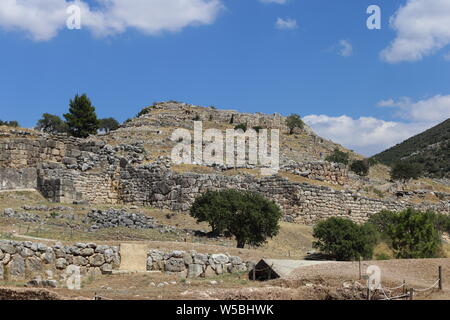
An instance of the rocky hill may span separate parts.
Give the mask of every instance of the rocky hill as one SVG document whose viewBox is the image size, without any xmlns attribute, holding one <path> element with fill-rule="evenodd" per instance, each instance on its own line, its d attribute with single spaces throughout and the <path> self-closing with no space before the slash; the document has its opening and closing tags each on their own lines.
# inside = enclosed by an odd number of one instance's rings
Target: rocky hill
<svg viewBox="0 0 450 320">
<path fill-rule="evenodd" d="M 141 143 L 147 151 L 150 158 L 155 159 L 161 156 L 169 156 L 172 149 L 176 142 L 171 140 L 171 134 L 178 128 L 193 130 L 195 120 L 203 122 L 203 130 L 213 128 L 221 130 L 232 129 L 237 125 L 244 124 L 249 128 L 256 127 L 271 129 L 280 129 L 280 160 L 282 164 L 291 161 L 317 161 L 322 160 L 336 148 L 347 151 L 345 148 L 333 142 L 318 136 L 306 124 L 303 130 L 297 130 L 291 135 L 286 125 L 286 118 L 279 114 L 243 113 L 232 110 L 223 110 L 212 107 L 202 107 L 173 101 L 156 103 L 152 106 L 145 108 L 134 118 L 130 119 L 119 129 L 104 137 L 105 141 L 112 144 L 119 143 Z M 359 155 L 351 154 L 355 158 L 361 157 Z"/>
<path fill-rule="evenodd" d="M 447 120 L 438 125 L 399 144 L 385 151 L 374 156 L 375 159 L 387 165 L 391 165 L 399 161 L 408 160 L 406 161 L 417 163 L 422 165 L 427 176 L 437 178 L 450 177 L 450 119 Z"/>
</svg>

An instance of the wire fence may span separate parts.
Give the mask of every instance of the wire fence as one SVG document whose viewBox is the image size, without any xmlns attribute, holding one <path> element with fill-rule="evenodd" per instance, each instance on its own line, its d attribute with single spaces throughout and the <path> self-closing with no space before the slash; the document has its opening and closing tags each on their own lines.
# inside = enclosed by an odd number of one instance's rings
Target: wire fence
<svg viewBox="0 0 450 320">
<path fill-rule="evenodd" d="M 415 288 L 411 286 L 408 286 L 407 282 L 403 279 L 403 283 L 397 286 L 393 287 L 384 287 L 380 282 L 376 288 L 371 287 L 368 279 L 367 284 L 361 284 L 360 282 L 353 280 L 347 280 L 342 282 L 341 286 L 345 288 L 349 287 L 348 283 L 352 281 L 352 287 L 357 289 L 366 290 L 367 294 L 366 293 L 367 300 L 387 300 L 408 299 L 412 300 L 415 295 L 425 294 L 429 294 L 433 293 L 435 289 L 442 290 L 442 269 L 443 268 L 439 267 L 438 272 L 438 278 L 429 287 L 423 288 Z M 382 298 L 373 299 L 379 296 Z"/>
</svg>

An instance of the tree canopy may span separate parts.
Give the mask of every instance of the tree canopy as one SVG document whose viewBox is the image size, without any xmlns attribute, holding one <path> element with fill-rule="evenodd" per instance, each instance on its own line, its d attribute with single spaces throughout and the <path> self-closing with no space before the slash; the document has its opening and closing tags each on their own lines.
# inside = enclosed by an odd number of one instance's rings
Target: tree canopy
<svg viewBox="0 0 450 320">
<path fill-rule="evenodd" d="M 104 131 L 107 133 L 109 133 L 111 131 L 117 130 L 120 126 L 119 122 L 115 119 L 111 117 L 109 118 L 104 118 L 99 120 L 99 129 Z"/>
<path fill-rule="evenodd" d="M 66 124 L 59 116 L 46 113 L 44 113 L 41 119 L 37 121 L 36 129 L 47 133 L 62 133 L 67 132 L 67 126 Z"/>
<path fill-rule="evenodd" d="M 288 127 L 290 131 L 290 134 L 293 134 L 295 128 L 303 129 L 304 127 L 304 123 L 300 116 L 297 114 L 291 114 L 286 120 L 286 124 Z"/>
<path fill-rule="evenodd" d="M 91 134 L 96 134 L 99 127 L 99 121 L 96 116 L 95 107 L 91 103 L 90 99 L 84 94 L 80 96 L 77 94 L 74 98 L 70 100 L 69 109 L 69 113 L 64 114 L 66 121 L 69 133 L 73 136 L 83 138 L 87 137 Z"/>
<path fill-rule="evenodd" d="M 412 179 L 418 179 L 422 174 L 422 168 L 419 164 L 402 161 L 403 162 L 399 162 L 394 165 L 391 171 L 391 178 L 394 180 L 399 180 L 405 182 Z"/>
<path fill-rule="evenodd" d="M 257 193 L 246 191 L 229 189 L 217 191 L 209 191 L 196 199 L 190 210 L 191 216 L 197 219 L 198 222 L 208 222 L 212 228 L 214 233 L 218 234 L 226 232 L 235 236 L 238 248 L 243 248 L 246 244 L 258 246 L 265 242 L 267 238 L 275 236 L 279 230 L 279 220 L 282 214 L 280 209 L 274 202 L 267 199 Z"/>
<path fill-rule="evenodd" d="M 340 150 L 336 148 L 333 152 L 333 153 L 328 156 L 327 156 L 325 160 L 331 162 L 339 163 L 343 164 L 348 165 L 349 161 L 349 157 L 350 157 L 349 153 L 341 151 Z"/>
<path fill-rule="evenodd" d="M 332 217 L 320 222 L 314 227 L 313 236 L 318 240 L 313 243 L 313 247 L 333 256 L 340 261 L 356 260 L 360 257 L 367 258 L 372 258 L 373 249 L 377 241 L 377 234 L 375 229 L 373 226 L 366 224 L 360 226 L 348 219 L 336 217 Z"/>
</svg>

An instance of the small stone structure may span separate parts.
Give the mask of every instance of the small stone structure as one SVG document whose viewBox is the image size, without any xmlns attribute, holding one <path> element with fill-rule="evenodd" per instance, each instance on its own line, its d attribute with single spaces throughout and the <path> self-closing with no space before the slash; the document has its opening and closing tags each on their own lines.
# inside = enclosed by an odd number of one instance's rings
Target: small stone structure
<svg viewBox="0 0 450 320">
<path fill-rule="evenodd" d="M 225 273 L 245 272 L 250 269 L 255 264 L 251 262 L 245 262 L 239 257 L 226 254 L 205 254 L 199 253 L 193 250 L 187 252 L 185 251 L 173 251 L 168 253 L 158 250 L 148 250 L 147 270 L 151 271 L 158 270 L 164 271 L 168 273 L 180 275 L 182 277 L 194 278 L 199 277 L 208 277 L 218 275 Z"/>
<path fill-rule="evenodd" d="M 67 246 L 57 242 L 53 246 L 27 241 L 22 242 L 6 240 L 0 240 L 0 280 L 7 278 L 13 280 L 23 280 L 38 276 L 42 277 L 52 274 L 52 278 L 63 279 L 69 266 L 76 266 L 80 268 L 80 275 L 109 273 L 114 269 L 118 268 L 120 264 L 119 246 L 96 245 L 95 243 L 78 243 L 72 246 Z"/>
</svg>

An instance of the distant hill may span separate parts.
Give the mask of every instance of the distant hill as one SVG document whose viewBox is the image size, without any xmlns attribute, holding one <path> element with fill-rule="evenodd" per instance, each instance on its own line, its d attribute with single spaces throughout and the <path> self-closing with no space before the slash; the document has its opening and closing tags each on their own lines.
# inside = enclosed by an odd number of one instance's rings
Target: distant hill
<svg viewBox="0 0 450 320">
<path fill-rule="evenodd" d="M 406 160 L 411 162 L 418 163 L 422 165 L 427 176 L 437 178 L 450 177 L 450 119 L 447 120 L 436 126 L 401 143 L 372 157 L 384 164 L 391 165 L 402 160 Z"/>
</svg>

